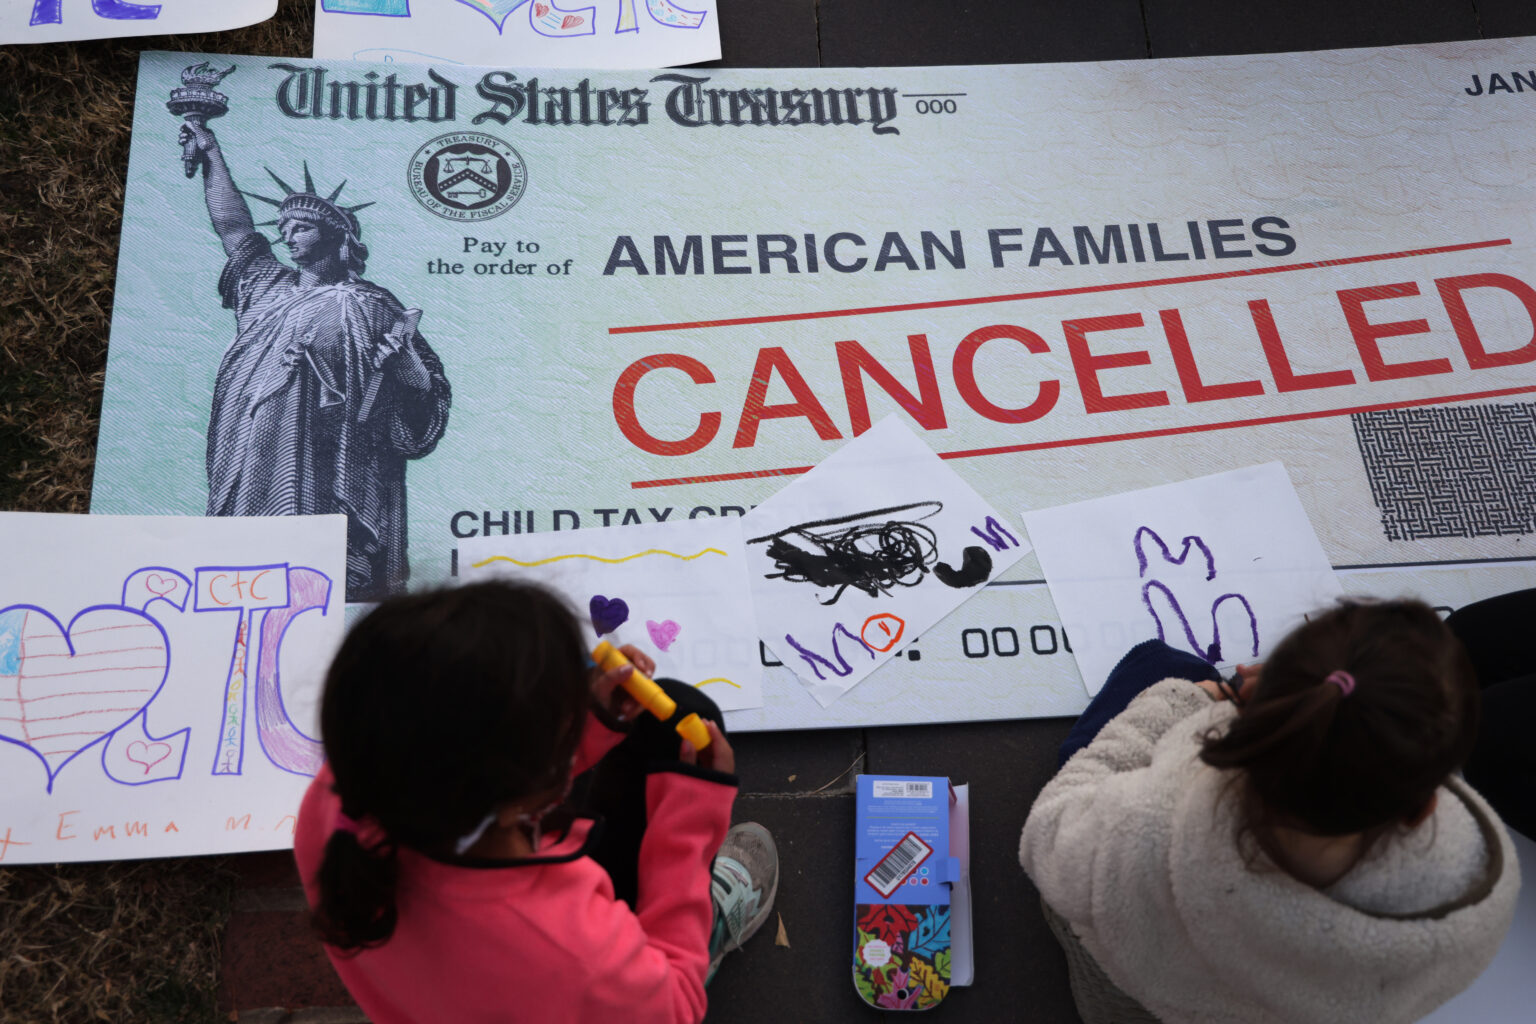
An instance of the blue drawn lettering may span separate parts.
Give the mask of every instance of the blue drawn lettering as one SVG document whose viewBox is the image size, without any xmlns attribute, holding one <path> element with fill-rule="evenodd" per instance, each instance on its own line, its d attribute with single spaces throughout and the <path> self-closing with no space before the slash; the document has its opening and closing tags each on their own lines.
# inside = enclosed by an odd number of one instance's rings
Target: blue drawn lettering
<svg viewBox="0 0 1536 1024">
<path fill-rule="evenodd" d="M 286 606 L 265 611 L 262 616 L 257 661 L 255 700 L 257 735 L 263 751 L 274 766 L 291 773 L 308 776 L 316 775 L 324 760 L 323 747 L 319 741 L 303 733 L 288 714 L 283 700 L 279 664 L 279 655 L 285 635 L 295 619 L 309 611 L 317 610 L 323 615 L 328 613 L 332 582 L 324 573 L 305 567 L 289 567 L 287 574 L 288 601 Z"/>
<path fill-rule="evenodd" d="M 157 18 L 162 6 L 126 2 L 122 0 L 92 0 L 92 9 L 98 17 L 115 20 L 152 20 Z M 62 8 L 63 0 L 34 0 L 30 21 L 30 25 L 59 24 L 63 23 Z"/>
<path fill-rule="evenodd" d="M 707 12 L 689 10 L 681 7 L 669 0 L 646 0 L 647 12 L 656 23 L 665 27 L 688 29 L 698 29 L 704 22 Z M 633 0 L 625 0 L 632 5 Z"/>
<path fill-rule="evenodd" d="M 551 0 L 455 0 L 461 4 L 483 15 L 501 34 L 510 15 L 527 4 L 529 10 L 529 24 L 533 30 L 547 37 L 558 39 L 595 34 L 596 7 L 562 9 Z M 321 0 L 321 11 L 333 14 L 392 17 L 411 17 L 409 0 Z M 670 0 L 643 0 L 651 21 L 664 28 L 697 30 L 705 23 L 708 12 L 687 9 Z M 619 0 L 614 27 L 614 34 L 637 33 L 640 28 L 634 0 Z M 33 24 L 39 24 L 37 9 L 47 9 L 56 12 L 63 0 L 36 0 Z M 94 0 L 99 14 L 103 8 L 138 6 L 111 0 Z M 102 15 L 141 17 L 145 15 Z"/>
<path fill-rule="evenodd" d="M 322 10 L 329 13 L 394 17 L 410 17 L 409 0 L 321 0 Z"/>
</svg>

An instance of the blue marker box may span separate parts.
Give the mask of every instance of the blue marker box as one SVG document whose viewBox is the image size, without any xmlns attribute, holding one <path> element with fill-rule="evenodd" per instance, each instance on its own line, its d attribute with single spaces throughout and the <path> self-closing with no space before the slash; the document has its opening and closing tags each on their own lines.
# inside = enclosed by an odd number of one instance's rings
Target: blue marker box
<svg viewBox="0 0 1536 1024">
<path fill-rule="evenodd" d="M 855 870 L 855 938 L 853 964 L 854 984 L 867 1004 L 883 1009 L 928 1009 L 944 999 L 952 983 L 969 983 L 969 891 L 966 883 L 967 809 L 964 800 L 944 777 L 858 775 L 857 779 Z M 957 945 L 963 945 L 964 979 L 952 981 Z M 952 844 L 955 829 L 960 833 L 960 857 Z M 962 890 L 960 901 L 955 900 L 957 886 Z"/>
</svg>

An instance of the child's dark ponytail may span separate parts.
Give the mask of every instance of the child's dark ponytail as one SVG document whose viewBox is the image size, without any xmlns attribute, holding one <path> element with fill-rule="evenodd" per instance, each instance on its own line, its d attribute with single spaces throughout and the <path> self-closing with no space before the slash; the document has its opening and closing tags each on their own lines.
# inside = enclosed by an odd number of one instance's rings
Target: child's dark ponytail
<svg viewBox="0 0 1536 1024">
<path fill-rule="evenodd" d="M 397 922 L 396 885 L 403 850 L 451 860 L 458 840 L 474 832 L 498 806 L 548 792 L 557 800 L 567 781 L 589 700 L 588 658 L 575 618 L 555 594 L 533 585 L 484 583 L 393 598 L 381 604 L 351 628 L 328 672 L 320 717 L 327 758 L 343 808 L 327 842 L 319 873 L 315 925 L 326 942 L 350 952 L 388 941 Z"/>
<path fill-rule="evenodd" d="M 328 839 L 318 877 L 320 898 L 315 915 L 316 927 L 325 942 L 342 949 L 355 950 L 381 944 L 392 935 L 396 922 L 395 888 L 398 874 L 397 847 L 386 838 L 366 848 L 360 835 L 348 829 L 337 829 Z"/>
<path fill-rule="evenodd" d="M 1433 610 L 1419 601 L 1348 603 L 1311 619 L 1283 640 L 1263 666 L 1259 684 L 1225 734 L 1207 737 L 1200 756 L 1208 765 L 1239 771 L 1250 801 L 1248 826 L 1282 823 L 1324 836 L 1364 833 L 1373 838 L 1422 812 L 1445 779 L 1465 761 L 1475 740 L 1479 692 L 1463 649 Z"/>
</svg>

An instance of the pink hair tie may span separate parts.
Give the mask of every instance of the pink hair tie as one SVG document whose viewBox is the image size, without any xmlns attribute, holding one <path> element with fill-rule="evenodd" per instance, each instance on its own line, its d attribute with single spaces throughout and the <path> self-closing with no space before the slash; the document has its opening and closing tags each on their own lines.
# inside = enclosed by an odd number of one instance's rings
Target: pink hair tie
<svg viewBox="0 0 1536 1024">
<path fill-rule="evenodd" d="M 1343 670 L 1335 670 L 1326 677 L 1325 682 L 1336 684 L 1344 697 L 1348 697 L 1354 690 L 1356 686 L 1356 680 L 1351 674 Z"/>
<path fill-rule="evenodd" d="M 361 820 L 350 817 L 338 806 L 332 831 L 349 833 L 355 837 L 360 846 L 367 849 L 377 845 L 385 838 L 384 830 L 377 820 L 367 816 Z"/>
</svg>

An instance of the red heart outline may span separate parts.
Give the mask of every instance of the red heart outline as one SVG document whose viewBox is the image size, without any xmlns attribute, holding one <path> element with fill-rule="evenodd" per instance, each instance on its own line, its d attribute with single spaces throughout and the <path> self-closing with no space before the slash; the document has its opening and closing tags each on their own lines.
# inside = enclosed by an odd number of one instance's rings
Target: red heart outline
<svg viewBox="0 0 1536 1024">
<path fill-rule="evenodd" d="M 170 756 L 175 751 L 169 743 L 159 741 L 145 742 L 138 739 L 128 744 L 125 753 L 125 757 L 128 761 L 143 766 L 146 777 L 152 768 Z M 140 748 L 146 756 L 142 757 L 135 756 L 136 748 Z M 159 751 L 159 756 L 151 759 L 147 754 Z"/>
</svg>

